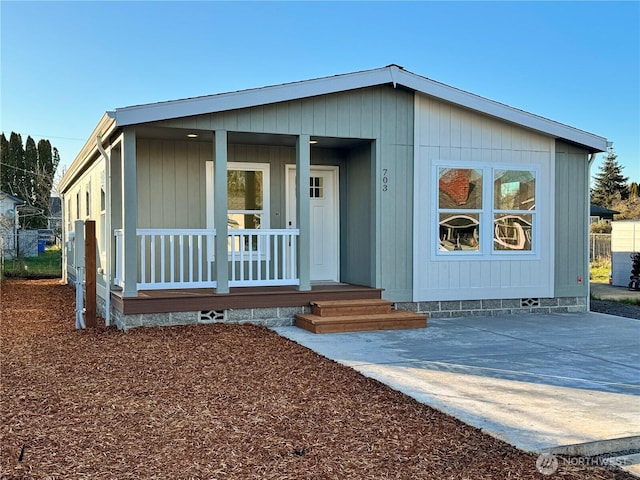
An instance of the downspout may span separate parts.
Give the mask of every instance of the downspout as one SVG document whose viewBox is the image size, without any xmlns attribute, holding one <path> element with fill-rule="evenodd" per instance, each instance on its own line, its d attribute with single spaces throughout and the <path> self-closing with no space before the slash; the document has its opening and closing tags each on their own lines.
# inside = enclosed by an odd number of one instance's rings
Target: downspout
<svg viewBox="0 0 640 480">
<path fill-rule="evenodd" d="M 70 212 L 66 212 L 65 201 L 65 195 L 61 193 L 61 233 L 62 231 L 61 240 L 62 266 L 62 278 L 61 280 L 63 284 L 67 284 L 67 265 L 68 260 L 67 256 L 68 246 L 68 234 L 65 220 L 67 215 Z"/>
<path fill-rule="evenodd" d="M 587 281 L 587 295 L 586 302 L 587 312 L 591 312 L 590 301 L 591 289 L 590 284 L 590 257 L 589 253 L 590 243 L 590 224 L 588 220 L 587 225 L 587 239 L 586 243 L 587 245 L 586 266 L 587 278 L 589 281 Z M 586 218 L 590 219 L 590 174 L 592 165 L 596 157 L 596 152 L 589 154 L 588 159 L 587 182 L 587 191 L 586 195 L 587 197 L 586 206 L 587 210 L 587 214 Z"/>
<path fill-rule="evenodd" d="M 105 223 L 103 235 L 104 235 L 105 255 L 105 325 L 110 327 L 110 307 L 111 285 L 111 237 L 110 233 L 111 229 L 111 179 L 110 158 L 107 154 L 102 145 L 102 139 L 99 134 L 96 138 L 98 150 L 104 159 L 105 165 Z"/>
</svg>

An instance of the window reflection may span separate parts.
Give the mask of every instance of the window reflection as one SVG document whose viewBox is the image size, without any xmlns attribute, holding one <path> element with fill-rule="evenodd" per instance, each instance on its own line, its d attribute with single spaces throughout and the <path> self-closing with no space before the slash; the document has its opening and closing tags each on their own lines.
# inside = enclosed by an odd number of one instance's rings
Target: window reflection
<svg viewBox="0 0 640 480">
<path fill-rule="evenodd" d="M 439 168 L 439 209 L 482 209 L 482 171 L 473 169 Z"/>
<path fill-rule="evenodd" d="M 454 251 L 458 250 L 475 251 L 479 250 L 480 246 L 479 239 L 480 237 L 479 232 L 480 214 L 441 213 L 439 217 L 439 232 L 440 238 L 439 251 Z"/>
<path fill-rule="evenodd" d="M 532 228 L 533 216 L 530 214 L 499 214 L 494 216 L 494 250 L 509 250 L 532 251 Z"/>
<path fill-rule="evenodd" d="M 535 180 L 534 173 L 529 171 L 505 170 L 495 170 L 494 175 L 494 210 L 531 210 L 535 208 Z"/>
</svg>

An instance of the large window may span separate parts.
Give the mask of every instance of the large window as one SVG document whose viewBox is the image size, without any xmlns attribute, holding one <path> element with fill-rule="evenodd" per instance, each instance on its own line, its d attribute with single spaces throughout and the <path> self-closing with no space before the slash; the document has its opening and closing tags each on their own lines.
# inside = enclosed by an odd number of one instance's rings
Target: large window
<svg viewBox="0 0 640 480">
<path fill-rule="evenodd" d="M 253 235 L 233 236 L 233 230 L 270 229 L 269 207 L 269 164 L 263 163 L 241 163 L 229 162 L 227 166 L 227 225 L 230 231 L 228 246 L 229 252 L 236 251 L 258 251 L 257 237 Z M 208 162 L 207 169 L 207 222 L 208 228 L 213 228 L 214 220 L 214 202 L 213 181 L 214 169 L 213 162 Z"/>
<path fill-rule="evenodd" d="M 229 169 L 227 173 L 228 205 L 228 224 L 230 228 L 241 229 L 251 229 L 268 228 L 265 224 L 264 196 L 265 172 L 262 170 Z"/>
<path fill-rule="evenodd" d="M 536 221 L 536 172 L 532 169 L 481 167 L 461 168 L 447 166 L 437 166 L 438 187 L 437 192 L 437 227 L 439 235 L 437 250 L 440 255 L 477 255 L 498 254 L 506 252 L 533 252 Z"/>
</svg>

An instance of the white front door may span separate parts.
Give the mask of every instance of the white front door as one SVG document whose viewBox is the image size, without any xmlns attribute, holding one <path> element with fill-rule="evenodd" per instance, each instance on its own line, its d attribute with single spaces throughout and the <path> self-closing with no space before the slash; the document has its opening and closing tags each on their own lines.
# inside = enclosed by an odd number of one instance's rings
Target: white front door
<svg viewBox="0 0 640 480">
<path fill-rule="evenodd" d="M 328 166 L 311 166 L 310 173 L 309 189 L 310 201 L 310 246 L 311 250 L 310 281 L 339 281 L 339 231 L 338 188 L 338 167 Z M 287 166 L 286 175 L 286 220 L 288 228 L 296 228 L 296 196 L 295 192 L 296 170 L 294 166 Z"/>
</svg>

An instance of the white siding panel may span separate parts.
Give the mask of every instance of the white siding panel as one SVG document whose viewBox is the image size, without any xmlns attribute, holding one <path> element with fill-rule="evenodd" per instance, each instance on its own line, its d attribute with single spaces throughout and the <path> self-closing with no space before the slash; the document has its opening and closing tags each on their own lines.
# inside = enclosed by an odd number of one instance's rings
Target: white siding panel
<svg viewBox="0 0 640 480">
<path fill-rule="evenodd" d="M 618 221 L 612 222 L 611 248 L 612 252 L 636 252 L 640 251 L 640 221 L 628 221 Z"/>
<path fill-rule="evenodd" d="M 630 279 L 630 274 L 632 267 L 632 260 L 629 252 L 612 252 L 612 284 L 616 286 L 628 286 Z"/>
<path fill-rule="evenodd" d="M 544 297 L 553 297 L 553 184 L 552 161 L 555 143 L 553 139 L 507 123 L 417 94 L 415 112 L 414 243 L 414 301 Z M 438 182 L 433 177 L 432 164 L 439 161 L 455 161 L 486 166 L 503 164 L 516 165 L 529 165 L 536 169 L 539 190 L 536 207 L 538 224 L 536 253 L 532 255 L 502 254 L 489 254 L 472 258 L 449 258 L 436 255 L 437 233 L 434 220 L 437 210 L 436 195 L 432 193 Z"/>
</svg>

